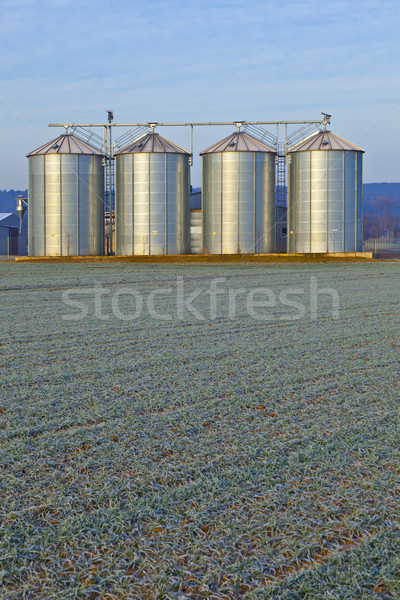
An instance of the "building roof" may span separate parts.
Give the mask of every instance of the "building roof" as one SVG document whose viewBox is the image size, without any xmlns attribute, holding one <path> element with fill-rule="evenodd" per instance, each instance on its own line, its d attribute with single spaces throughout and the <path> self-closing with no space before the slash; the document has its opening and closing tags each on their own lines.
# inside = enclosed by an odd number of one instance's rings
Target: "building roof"
<svg viewBox="0 0 400 600">
<path fill-rule="evenodd" d="M 103 156 L 102 152 L 96 149 L 90 145 L 71 134 L 62 134 L 56 138 L 26 155 L 29 156 L 49 154 L 86 154 Z"/>
<path fill-rule="evenodd" d="M 364 150 L 333 133 L 327 130 L 325 131 L 319 131 L 315 133 L 291 147 L 288 152 L 292 153 L 293 152 L 329 150 L 330 151 L 334 150 L 345 151 L 355 151 L 364 152 Z"/>
<path fill-rule="evenodd" d="M 117 155 L 139 153 L 176 153 L 189 155 L 190 153 L 179 146 L 163 137 L 157 133 L 147 133 L 124 147 L 114 154 Z"/>
<path fill-rule="evenodd" d="M 18 216 L 13 213 L 0 213 L 0 219 L 1 227 L 19 227 L 20 221 Z M 23 225 L 24 227 L 24 222 Z"/>
<path fill-rule="evenodd" d="M 230 152 L 263 152 L 276 153 L 273 149 L 254 137 L 244 132 L 236 131 L 222 140 L 214 144 L 200 153 L 200 155 L 213 153 Z"/>
</svg>

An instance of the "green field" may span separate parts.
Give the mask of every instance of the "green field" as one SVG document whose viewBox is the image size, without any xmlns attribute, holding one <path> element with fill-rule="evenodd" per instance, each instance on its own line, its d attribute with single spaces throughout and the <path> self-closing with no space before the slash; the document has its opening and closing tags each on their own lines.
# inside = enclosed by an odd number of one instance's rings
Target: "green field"
<svg viewBox="0 0 400 600">
<path fill-rule="evenodd" d="M 0 447 L 2 467 L 0 485 L 0 597 L 6 599 L 241 599 L 388 599 L 400 597 L 400 262 L 307 264 L 58 264 L 0 263 L 1 333 Z M 287 290 L 305 307 L 290 307 L 277 300 L 275 306 L 255 308 L 257 319 L 244 304 L 252 290 L 267 288 L 274 299 Z M 320 295 L 313 313 L 309 285 L 336 290 L 340 303 L 335 316 L 330 295 Z M 177 308 L 176 287 L 188 295 L 204 290 L 189 307 Z M 138 295 L 146 303 L 150 293 L 158 319 L 145 310 L 136 318 Z M 212 310 L 207 289 L 217 277 L 221 292 Z M 102 290 L 101 306 L 95 303 L 94 286 Z M 234 315 L 229 306 L 229 289 L 235 298 Z M 82 306 L 65 305 L 66 294 Z"/>
</svg>

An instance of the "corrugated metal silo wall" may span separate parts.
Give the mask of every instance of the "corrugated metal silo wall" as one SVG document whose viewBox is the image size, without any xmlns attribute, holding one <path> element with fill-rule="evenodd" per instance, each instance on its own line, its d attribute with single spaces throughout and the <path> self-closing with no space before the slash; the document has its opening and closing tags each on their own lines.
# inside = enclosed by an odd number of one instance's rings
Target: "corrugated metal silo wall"
<svg viewBox="0 0 400 600">
<path fill-rule="evenodd" d="M 203 208 L 203 252 L 211 254 L 260 253 L 275 252 L 275 155 L 271 153 L 255 152 L 222 152 L 203 155 L 203 183 L 202 188 Z"/>
<path fill-rule="evenodd" d="M 104 254 L 104 170 L 101 157 L 92 155 L 53 154 L 29 156 L 29 167 L 28 256 L 96 256 Z"/>
<path fill-rule="evenodd" d="M 299 253 L 352 252 L 362 250 L 362 153 L 350 151 L 326 151 L 292 152 L 289 172 L 288 215 L 288 252 Z"/>
<path fill-rule="evenodd" d="M 188 252 L 189 236 L 189 168 L 188 155 L 175 153 L 133 153 L 116 156 L 116 254 L 121 255 L 141 255 L 184 254 Z"/>
<path fill-rule="evenodd" d="M 190 254 L 201 254 L 202 250 L 202 214 L 201 210 L 197 209 L 198 210 L 190 210 Z"/>
</svg>

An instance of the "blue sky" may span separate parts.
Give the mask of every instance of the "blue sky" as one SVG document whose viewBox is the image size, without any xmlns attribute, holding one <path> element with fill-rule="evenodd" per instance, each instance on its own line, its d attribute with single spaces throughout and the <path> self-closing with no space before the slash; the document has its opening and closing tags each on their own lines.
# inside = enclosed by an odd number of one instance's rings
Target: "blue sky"
<svg viewBox="0 0 400 600">
<path fill-rule="evenodd" d="M 398 142 L 400 123 L 400 4 L 391 0 L 338 0 L 334 3 L 286 0 L 249 0 L 245 1 L 207 0 L 0 0 L 0 156 L 0 188 L 24 188 L 27 184 L 26 153 L 56 136 L 57 130 L 47 128 L 50 122 L 102 122 L 105 117 L 105 109 L 113 108 L 116 122 L 315 119 L 323 111 L 333 115 L 331 130 L 366 149 L 363 181 L 400 181 Z M 204 128 L 195 132 L 195 154 L 230 132 L 231 128 Z M 188 149 L 190 132 L 181 129 L 163 130 L 159 132 Z M 197 156 L 192 178 L 194 186 L 200 184 L 201 163 Z"/>
</svg>

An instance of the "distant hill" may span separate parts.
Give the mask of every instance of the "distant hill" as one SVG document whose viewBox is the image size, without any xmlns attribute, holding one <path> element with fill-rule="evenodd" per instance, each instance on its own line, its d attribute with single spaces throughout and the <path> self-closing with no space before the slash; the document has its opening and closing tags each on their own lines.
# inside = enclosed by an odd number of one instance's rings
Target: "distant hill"
<svg viewBox="0 0 400 600">
<path fill-rule="evenodd" d="M 400 235 L 400 183 L 371 183 L 363 185 L 363 221 L 364 239 L 386 236 L 398 238 Z"/>
<path fill-rule="evenodd" d="M 372 215 L 392 214 L 397 217 L 400 217 L 400 183 L 372 183 L 363 185 L 363 211 L 365 216 Z"/>
<path fill-rule="evenodd" d="M 400 183 L 369 183 L 363 185 L 363 194 L 364 200 L 376 199 L 382 197 L 400 200 Z"/>
</svg>

